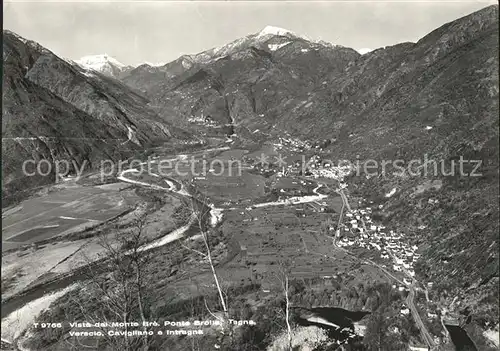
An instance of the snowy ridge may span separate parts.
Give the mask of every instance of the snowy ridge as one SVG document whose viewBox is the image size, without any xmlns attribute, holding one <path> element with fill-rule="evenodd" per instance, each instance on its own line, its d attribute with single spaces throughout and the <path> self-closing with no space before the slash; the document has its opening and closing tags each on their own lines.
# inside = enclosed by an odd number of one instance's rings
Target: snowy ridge
<svg viewBox="0 0 500 351">
<path fill-rule="evenodd" d="M 271 51 L 275 51 L 279 49 L 284 46 L 288 45 L 291 42 L 284 42 L 286 43 L 276 44 L 269 44 L 268 46 Z"/>
<path fill-rule="evenodd" d="M 307 36 L 305 35 L 300 35 L 294 32 L 287 29 L 282 28 L 268 25 L 262 30 L 257 34 L 256 39 L 265 39 L 271 36 L 285 36 L 293 38 L 300 38 L 306 40 L 310 42 L 317 43 L 317 41 L 313 40 Z"/>
<path fill-rule="evenodd" d="M 106 54 L 102 54 L 100 55 L 93 55 L 85 56 L 80 59 L 75 61 L 78 64 L 86 67 L 87 68 L 91 68 L 97 70 L 101 70 L 105 65 L 110 64 L 119 68 L 123 68 L 126 66 L 120 62 L 112 57 Z"/>
<path fill-rule="evenodd" d="M 374 50 L 370 49 L 371 48 L 359 48 L 361 49 L 356 49 L 356 51 L 357 51 L 362 55 L 363 55 Z"/>
<path fill-rule="evenodd" d="M 289 30 L 277 27 L 271 26 L 266 26 L 257 36 L 257 38 L 259 38 L 267 35 L 284 36 L 290 35 L 297 36 L 296 34 Z"/>
<path fill-rule="evenodd" d="M 123 70 L 127 69 L 127 66 L 126 66 L 114 58 L 106 54 L 101 55 L 97 55 L 85 56 L 78 60 L 74 61 L 76 64 L 86 70 L 99 72 L 108 76 L 115 77 Z"/>
<path fill-rule="evenodd" d="M 285 36 L 291 38 L 302 38 L 308 40 L 305 36 L 300 36 L 289 30 L 273 26 L 267 26 L 258 33 L 237 39 L 223 46 L 217 47 L 195 55 L 191 56 L 195 62 L 205 62 L 228 54 L 234 52 L 240 48 L 261 43 L 275 36 Z M 269 48 L 274 51 L 282 47 L 275 44 L 271 44 Z"/>
</svg>

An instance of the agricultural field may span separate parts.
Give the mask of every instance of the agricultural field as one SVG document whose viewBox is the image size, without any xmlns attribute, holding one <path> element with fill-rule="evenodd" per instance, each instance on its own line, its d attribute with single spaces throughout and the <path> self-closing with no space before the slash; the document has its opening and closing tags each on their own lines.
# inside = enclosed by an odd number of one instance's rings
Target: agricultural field
<svg viewBox="0 0 500 351">
<path fill-rule="evenodd" d="M 236 258 L 224 265 L 224 270 L 231 270 L 235 279 L 245 271 L 250 271 L 253 277 L 259 277 L 265 280 L 272 272 L 276 273 L 283 266 L 292 266 L 290 275 L 296 278 L 305 278 L 322 277 L 329 278 L 342 272 L 350 272 L 358 262 L 342 252 L 335 250 L 332 244 L 332 237 L 333 233 L 323 229 L 321 223 L 333 218 L 333 223 L 337 215 L 324 213 L 307 204 L 290 207 L 275 206 L 250 210 L 238 209 L 228 212 L 224 223 L 221 228 L 224 237 L 231 241 L 231 247 L 237 251 L 237 255 L 231 254 Z M 380 279 L 380 272 L 367 269 L 365 273 L 367 279 L 373 273 Z M 363 279 L 362 274 L 358 279 Z"/>
<path fill-rule="evenodd" d="M 137 204 L 139 198 L 128 184 L 111 184 L 92 187 L 81 186 L 75 183 L 71 184 L 63 184 L 53 187 L 46 196 L 32 198 L 24 201 L 13 210 L 2 214 L 2 251 L 28 245 L 60 235 L 66 235 L 72 232 L 95 226 L 127 212 Z"/>
<path fill-rule="evenodd" d="M 84 186 L 73 180 L 51 186 L 44 195 L 27 199 L 18 205 L 3 212 L 2 231 L 2 299 L 7 298 L 32 285 L 72 271 L 100 258 L 106 252 L 99 240 L 102 235 L 110 236 L 112 242 L 115 236 L 134 230 L 133 223 L 140 218 L 144 218 L 143 240 L 148 241 L 153 240 L 174 230 L 177 225 L 174 213 L 182 204 L 180 198 L 167 194 L 162 194 L 161 203 L 156 203 L 150 195 L 134 185 L 122 182 L 100 185 Z"/>
</svg>

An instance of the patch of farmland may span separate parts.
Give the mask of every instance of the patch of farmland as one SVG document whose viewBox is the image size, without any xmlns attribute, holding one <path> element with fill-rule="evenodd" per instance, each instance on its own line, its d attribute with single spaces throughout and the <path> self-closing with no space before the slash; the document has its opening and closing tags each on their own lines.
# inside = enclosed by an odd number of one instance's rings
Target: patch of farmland
<svg viewBox="0 0 500 351">
<path fill-rule="evenodd" d="M 67 234 L 108 220 L 122 213 L 136 204 L 140 199 L 133 190 L 102 189 L 95 187 L 89 187 L 75 186 L 39 197 L 28 199 L 22 202 L 22 208 L 14 213 L 4 216 L 2 223 L 2 233 L 3 251 L 63 234 Z"/>
<path fill-rule="evenodd" d="M 236 202 L 248 199 L 255 199 L 265 195 L 265 188 L 266 184 L 263 176 L 252 174 L 243 170 L 241 176 L 235 175 L 218 175 L 208 174 L 205 179 L 195 181 L 196 184 L 200 191 L 204 193 L 212 200 L 216 203 L 229 201 Z"/>
<path fill-rule="evenodd" d="M 240 274 L 245 268 L 250 270 L 252 276 L 262 278 L 273 272 L 277 272 L 281 262 L 289 262 L 291 266 L 291 273 L 294 277 L 303 278 L 330 276 L 345 272 L 357 272 L 359 280 L 370 279 L 388 279 L 381 271 L 375 268 L 361 264 L 360 261 L 335 248 L 332 244 L 332 237 L 321 232 L 321 222 L 332 217 L 332 214 L 316 212 L 311 212 L 305 217 L 297 217 L 292 207 L 283 206 L 264 209 L 259 209 L 248 212 L 238 209 L 226 212 L 226 219 L 222 226 L 223 234 L 237 242 L 241 249 L 236 258 L 224 266 L 224 270 L 230 271 L 234 270 L 233 281 L 239 280 L 236 273 Z"/>
</svg>

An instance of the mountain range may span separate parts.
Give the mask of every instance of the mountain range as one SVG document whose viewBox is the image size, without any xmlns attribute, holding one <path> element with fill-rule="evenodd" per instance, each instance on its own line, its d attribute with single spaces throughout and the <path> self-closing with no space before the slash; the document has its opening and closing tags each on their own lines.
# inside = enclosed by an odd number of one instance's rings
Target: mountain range
<svg viewBox="0 0 500 351">
<path fill-rule="evenodd" d="M 9 202 L 12 196 L 18 196 L 21 191 L 53 181 L 55 176 L 53 167 L 49 177 L 26 176 L 23 171 L 23 160 L 48 160 L 53 163 L 59 160 L 66 160 L 77 167 L 93 168 L 102 159 L 120 159 L 146 146 L 177 138 L 186 138 L 187 134 L 162 119 L 148 105 L 148 100 L 126 85 L 99 72 L 82 69 L 79 65 L 68 63 L 37 43 L 23 38 L 10 31 L 3 31 L 4 46 L 2 140 L 3 199 Z"/>
<path fill-rule="evenodd" d="M 257 34 L 238 39 L 224 46 L 210 49 L 198 54 L 192 55 L 183 55 L 181 63 L 186 67 L 193 65 L 193 63 L 205 63 L 210 60 L 223 56 L 229 51 L 235 52 L 246 45 L 249 46 L 263 42 L 270 38 L 280 36 L 289 38 L 293 40 L 298 39 L 302 39 L 310 42 L 314 42 L 306 37 L 300 36 L 289 30 L 273 26 L 267 26 Z M 120 62 L 115 58 L 107 54 L 100 54 L 98 55 L 88 55 L 74 61 L 68 60 L 72 64 L 76 63 L 83 68 L 89 70 L 96 71 L 111 77 L 120 78 L 127 74 L 130 71 L 142 65 L 149 67 L 160 67 L 168 65 L 168 63 L 151 63 L 147 62 L 137 65 L 126 65 Z M 285 43 L 279 44 L 269 43 L 269 50 L 274 51 L 280 48 Z M 366 48 L 356 49 L 362 55 L 372 51 L 372 49 Z M 324 46 L 333 46 L 332 44 L 322 41 L 315 41 L 314 43 L 322 44 Z"/>
<path fill-rule="evenodd" d="M 22 160 L 28 157 L 47 160 L 70 159 L 80 164 L 86 159 L 91 166 L 104 158 L 120 159 L 138 150 L 167 142 L 188 142 L 212 136 L 238 135 L 243 141 L 273 140 L 285 134 L 304 140 L 327 142 L 324 148 L 332 159 L 393 160 L 437 159 L 447 164 L 462 157 L 468 160 L 480 160 L 479 177 L 446 176 L 439 174 L 416 177 L 388 174 L 374 177 L 354 176 L 350 179 L 357 195 L 381 204 L 384 209 L 383 219 L 403 228 L 425 249 L 417 274 L 437 284 L 448 294 L 455 294 L 480 314 L 499 316 L 491 297 L 498 299 L 498 149 L 498 6 L 491 6 L 437 28 L 417 42 L 402 43 L 361 54 L 356 50 L 323 42 L 315 42 L 286 30 L 270 27 L 222 46 L 179 58 L 162 66 L 142 65 L 128 68 L 106 55 L 73 62 L 62 59 L 40 45 L 4 30 L 4 113 L 2 119 L 4 199 L 24 189 L 42 184 L 46 180 L 23 176 L 20 172 Z M 441 183 L 440 188 L 421 191 L 430 180 Z M 397 191 L 389 198 L 383 197 L 393 189 Z"/>
</svg>

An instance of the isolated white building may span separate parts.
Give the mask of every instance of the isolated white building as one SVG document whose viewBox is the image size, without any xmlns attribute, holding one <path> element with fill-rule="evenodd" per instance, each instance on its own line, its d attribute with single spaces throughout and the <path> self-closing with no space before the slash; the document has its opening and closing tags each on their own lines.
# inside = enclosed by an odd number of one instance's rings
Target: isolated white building
<svg viewBox="0 0 500 351">
<path fill-rule="evenodd" d="M 407 308 L 402 308 L 404 309 L 400 309 L 402 310 L 400 311 L 402 315 L 408 315 L 410 312 L 411 311 Z"/>
</svg>

